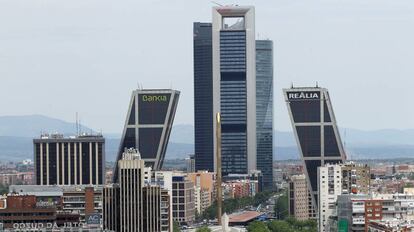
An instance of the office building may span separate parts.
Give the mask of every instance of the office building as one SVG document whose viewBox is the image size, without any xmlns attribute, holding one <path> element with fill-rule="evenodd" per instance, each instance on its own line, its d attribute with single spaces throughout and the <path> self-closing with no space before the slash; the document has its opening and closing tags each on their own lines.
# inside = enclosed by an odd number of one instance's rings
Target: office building
<svg viewBox="0 0 414 232">
<path fill-rule="evenodd" d="M 65 138 L 63 135 L 54 134 L 52 135 L 43 135 L 38 139 L 33 140 L 34 145 L 35 179 L 36 185 L 99 185 L 104 183 L 104 174 L 103 170 L 105 161 L 105 139 L 100 135 L 85 135 Z"/>
<path fill-rule="evenodd" d="M 337 126 L 335 117 L 329 96 L 328 89 L 316 87 L 302 88 L 293 88 L 288 89 L 284 89 L 284 93 L 287 104 L 288 111 L 291 119 L 294 133 L 298 146 L 301 159 L 305 168 L 304 172 L 307 177 L 309 191 L 311 192 L 314 208 L 317 209 L 318 194 L 318 185 L 317 168 L 327 163 L 333 164 L 345 162 L 345 153 L 342 144 Z"/>
<path fill-rule="evenodd" d="M 293 217 L 298 220 L 302 221 L 310 219 L 316 219 L 315 209 L 313 207 L 311 196 L 309 192 L 305 175 L 294 175 L 290 177 L 288 192 L 288 203 L 289 215 Z"/>
<path fill-rule="evenodd" d="M 162 167 L 177 106 L 180 92 L 175 90 L 165 89 L 138 89 L 133 91 L 130 102 L 122 136 L 118 153 L 117 160 L 121 160 L 124 149 L 134 148 L 140 151 L 142 160 L 145 161 L 145 165 L 159 171 Z M 114 183 L 118 183 L 118 172 L 116 166 L 113 177 Z"/>
<path fill-rule="evenodd" d="M 339 195 L 346 194 L 369 194 L 370 173 L 368 165 L 356 164 L 351 162 L 343 164 L 326 164 L 323 166 L 318 168 L 318 188 L 319 194 L 318 205 L 319 231 L 324 232 L 329 231 L 329 218 L 332 216 L 336 216 L 337 210 L 337 199 Z"/>
<path fill-rule="evenodd" d="M 190 173 L 195 172 L 195 157 L 194 155 L 190 155 L 187 159 L 186 157 L 186 169 L 187 173 Z"/>
<path fill-rule="evenodd" d="M 347 194 L 338 196 L 337 220 L 338 220 L 339 229 L 344 228 L 349 229 L 341 231 L 351 231 L 355 232 L 362 231 L 367 232 L 376 230 L 369 230 L 371 222 L 388 222 L 392 224 L 392 221 L 397 221 L 402 225 L 409 221 L 414 221 L 414 195 L 410 194 L 401 194 L 397 193 L 395 194 L 374 194 L 370 195 L 362 194 Z M 393 229 L 388 231 L 394 231 Z"/>
<path fill-rule="evenodd" d="M 194 222 L 195 218 L 195 203 L 194 184 L 183 175 L 176 175 L 172 177 L 172 188 L 173 192 L 172 196 L 173 208 L 172 210 L 173 214 L 173 220 L 183 225 L 190 225 Z"/>
<path fill-rule="evenodd" d="M 143 159 L 141 159 L 140 154 L 134 149 L 128 149 L 122 154 L 122 159 L 118 161 L 119 183 L 105 187 L 103 196 L 104 214 L 104 229 L 114 230 L 124 232 L 162 231 L 162 228 L 169 229 L 169 213 L 169 205 L 168 194 L 157 185 L 153 185 L 148 181 L 145 180 L 146 176 L 151 176 L 150 169 L 146 167 Z M 119 204 L 112 203 L 119 202 Z"/>
<path fill-rule="evenodd" d="M 256 159 L 256 67 L 255 24 L 254 7 L 228 6 L 213 8 L 212 39 L 213 99 L 213 115 L 219 112 L 221 113 L 221 124 L 222 174 L 224 176 L 232 173 L 237 174 L 245 174 L 252 170 L 257 170 Z M 217 146 L 215 139 L 213 147 Z"/>
<path fill-rule="evenodd" d="M 9 189 L 10 194 L 23 196 L 28 195 L 35 196 L 36 202 L 45 203 L 43 202 L 52 203 L 59 210 L 61 210 L 78 214 L 80 222 L 84 223 L 88 223 L 88 218 L 94 216 L 102 219 L 102 186 L 76 185 L 78 186 L 50 186 L 28 185 L 11 185 Z"/>
<path fill-rule="evenodd" d="M 273 119 L 273 54 L 272 41 L 255 41 L 255 28 L 254 7 L 231 6 L 213 7 L 213 23 L 194 23 L 194 91 L 195 137 L 195 165 L 196 171 L 200 170 L 215 171 L 215 116 L 217 112 L 221 112 L 222 148 L 222 175 L 235 174 L 247 174 L 251 170 L 261 170 L 266 177 L 263 183 L 266 189 L 272 189 L 272 173 L 273 141 L 272 137 Z M 256 89 L 260 89 L 260 93 L 257 93 Z"/>
<path fill-rule="evenodd" d="M 161 216 L 160 217 L 161 231 L 164 232 L 171 232 L 173 227 L 172 224 L 172 219 L 171 200 L 171 195 L 170 195 L 168 190 L 161 188 L 161 205 L 160 212 Z"/>
<path fill-rule="evenodd" d="M 103 227 L 105 230 L 116 231 L 120 231 L 120 189 L 118 184 L 112 184 L 105 186 L 103 189 L 103 196 L 102 194 L 103 202 L 103 214 L 102 221 Z"/>
<path fill-rule="evenodd" d="M 195 202 L 198 213 L 201 213 L 211 205 L 213 201 L 213 195 L 215 188 L 215 174 L 211 172 L 203 171 L 197 171 L 199 172 L 192 173 L 188 173 L 187 176 L 190 181 L 193 182 L 195 189 Z"/>
<path fill-rule="evenodd" d="M 329 217 L 336 213 L 336 204 L 337 196 L 342 195 L 341 174 L 341 165 L 336 165 L 327 164 L 322 167 L 318 168 L 319 183 L 318 186 L 319 190 L 318 201 L 318 221 L 319 225 L 318 227 L 320 232 L 324 232 L 329 231 L 326 226 L 328 222 Z"/>
<path fill-rule="evenodd" d="M 273 42 L 270 40 L 256 40 L 256 116 L 257 126 L 256 130 L 257 136 L 257 169 L 261 171 L 263 178 L 263 184 L 264 190 L 273 190 Z"/>
<path fill-rule="evenodd" d="M 195 146 L 195 170 L 206 170 L 210 172 L 214 172 L 214 132 L 213 130 L 214 126 L 213 103 L 212 53 L 212 23 L 203 23 L 195 22 L 193 28 L 193 32 L 194 36 L 193 40 L 194 66 L 194 128 L 195 132 L 194 136 Z"/>
<path fill-rule="evenodd" d="M 44 231 L 61 230 L 58 228 L 69 227 L 73 227 L 72 230 L 77 230 L 82 227 L 79 219 L 79 215 L 75 212 L 65 212 L 57 209 L 55 204 L 48 202 L 38 202 L 35 195 L 8 195 L 5 200 L 5 207 L 0 208 L 0 223 L 2 231 L 5 229 L 13 231 Z"/>
</svg>

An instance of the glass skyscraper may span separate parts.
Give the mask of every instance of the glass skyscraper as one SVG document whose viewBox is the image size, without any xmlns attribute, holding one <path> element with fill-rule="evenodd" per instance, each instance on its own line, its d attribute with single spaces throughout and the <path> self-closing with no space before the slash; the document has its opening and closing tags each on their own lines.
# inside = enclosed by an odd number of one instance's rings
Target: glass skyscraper
<svg viewBox="0 0 414 232">
<path fill-rule="evenodd" d="M 324 88 L 314 87 L 307 88 L 296 88 L 284 89 L 284 93 L 294 132 L 307 178 L 310 194 L 311 192 L 313 205 L 317 207 L 318 191 L 318 183 L 317 168 L 328 163 L 333 164 L 343 162 L 346 158 L 340 137 L 329 95 L 328 90 Z"/>
<path fill-rule="evenodd" d="M 214 140 L 213 129 L 214 123 L 213 108 L 213 94 L 212 87 L 213 83 L 212 76 L 212 23 L 200 23 L 196 22 L 194 25 L 194 48 L 194 104 L 195 132 L 194 136 L 195 146 L 195 166 L 196 170 L 207 170 L 214 173 Z"/>
<path fill-rule="evenodd" d="M 194 23 L 194 80 L 195 148 L 196 170 L 215 171 L 215 149 L 216 145 L 214 116 L 217 112 L 221 112 L 222 142 L 222 165 L 223 175 L 232 174 L 247 174 L 253 170 L 260 170 L 268 176 L 265 184 L 266 188 L 272 186 L 272 158 L 273 154 L 272 127 L 273 121 L 272 106 L 273 66 L 272 41 L 256 41 L 254 29 L 254 7 L 230 6 L 213 8 L 213 23 Z"/>
<path fill-rule="evenodd" d="M 272 188 L 273 182 L 273 103 L 273 42 L 269 40 L 256 40 L 256 115 L 257 127 L 256 131 L 257 135 L 257 169 L 262 171 L 263 183 L 264 188 L 268 190 Z"/>
</svg>

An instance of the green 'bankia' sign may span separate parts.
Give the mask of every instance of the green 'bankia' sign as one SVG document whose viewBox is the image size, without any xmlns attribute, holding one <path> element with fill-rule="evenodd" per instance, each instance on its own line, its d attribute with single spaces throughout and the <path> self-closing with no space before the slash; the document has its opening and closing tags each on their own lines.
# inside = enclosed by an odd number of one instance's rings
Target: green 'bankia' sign
<svg viewBox="0 0 414 232">
<path fill-rule="evenodd" d="M 142 101 L 145 102 L 166 102 L 167 100 L 167 96 L 163 95 L 142 95 Z"/>
</svg>

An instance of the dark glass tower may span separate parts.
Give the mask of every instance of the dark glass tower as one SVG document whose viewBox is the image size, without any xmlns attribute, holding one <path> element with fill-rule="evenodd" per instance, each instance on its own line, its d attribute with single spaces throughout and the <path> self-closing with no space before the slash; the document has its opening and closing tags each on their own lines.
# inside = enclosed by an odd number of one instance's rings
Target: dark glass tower
<svg viewBox="0 0 414 232">
<path fill-rule="evenodd" d="M 257 127 L 256 131 L 257 135 L 257 169 L 262 172 L 263 180 L 263 185 L 265 190 L 271 190 L 273 185 L 273 106 L 273 42 L 269 40 L 256 40 L 256 115 Z"/>
<path fill-rule="evenodd" d="M 328 92 L 328 89 L 316 87 L 311 88 L 298 88 L 284 89 L 284 93 L 294 132 L 304 166 L 309 188 L 312 195 L 313 206 L 317 206 L 318 192 L 318 185 L 317 168 L 327 163 L 333 164 L 343 162 L 346 158 L 340 137 Z"/>
<path fill-rule="evenodd" d="M 211 23 L 202 23 L 196 22 L 194 25 L 194 36 L 193 40 L 194 46 L 194 103 L 195 147 L 195 170 L 207 170 L 213 173 L 214 169 L 214 151 L 213 118 L 213 96 L 212 61 L 212 27 Z"/>
<path fill-rule="evenodd" d="M 175 90 L 165 89 L 141 89 L 133 91 L 124 128 L 116 161 L 120 160 L 125 149 L 134 148 L 140 152 L 141 158 L 145 161 L 145 165 L 159 171 L 162 167 L 175 114 L 178 102 L 180 92 Z M 116 165 L 113 179 L 114 183 L 118 183 L 118 172 Z"/>
</svg>

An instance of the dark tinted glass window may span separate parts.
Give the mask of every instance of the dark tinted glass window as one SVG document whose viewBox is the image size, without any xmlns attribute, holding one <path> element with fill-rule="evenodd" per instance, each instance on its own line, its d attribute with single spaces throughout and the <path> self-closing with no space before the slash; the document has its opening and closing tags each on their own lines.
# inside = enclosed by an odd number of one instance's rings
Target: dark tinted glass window
<svg viewBox="0 0 414 232">
<path fill-rule="evenodd" d="M 329 109 L 328 109 L 326 101 L 324 101 L 324 121 L 327 122 L 331 122 L 331 118 L 330 116 Z"/>
<path fill-rule="evenodd" d="M 135 100 L 133 100 L 133 101 L 130 114 L 129 117 L 128 124 L 130 125 L 134 125 L 135 123 Z"/>
<path fill-rule="evenodd" d="M 82 184 L 88 184 L 92 183 L 90 181 L 90 158 L 89 153 L 90 155 L 90 144 L 87 142 L 82 142 L 82 180 Z M 72 157 L 74 156 L 71 156 L 71 164 L 72 162 L 73 164 L 73 159 Z M 72 167 L 73 167 L 73 165 L 72 163 Z"/>
<path fill-rule="evenodd" d="M 49 146 L 49 164 L 46 165 L 49 165 L 49 184 L 52 185 L 57 184 L 57 162 L 56 143 L 50 143 Z"/>
<path fill-rule="evenodd" d="M 317 191 L 317 181 L 318 183 L 317 176 L 317 168 L 322 165 L 320 160 L 305 160 L 305 162 L 307 170 L 310 180 L 312 188 L 313 191 Z"/>
<path fill-rule="evenodd" d="M 325 151 L 325 156 L 329 156 L 331 157 L 336 156 L 340 156 L 340 154 L 337 141 L 336 138 L 333 128 L 333 126 L 325 126 L 324 129 L 325 144 L 324 147 Z"/>
<path fill-rule="evenodd" d="M 140 135 L 139 144 L 139 149 L 142 158 L 156 158 L 156 156 L 159 146 L 161 136 L 163 128 L 140 128 L 139 131 L 139 137 Z"/>
<path fill-rule="evenodd" d="M 320 126 L 296 126 L 296 128 L 300 143 L 304 158 L 305 157 L 317 157 L 321 155 L 321 135 Z"/>
<path fill-rule="evenodd" d="M 164 124 L 169 104 L 171 94 L 138 94 L 138 104 L 139 124 Z"/>
<path fill-rule="evenodd" d="M 35 144 L 35 148 L 36 154 L 35 152 L 36 158 L 35 156 L 36 168 L 36 182 L 39 186 L 41 182 L 40 179 L 40 175 L 42 171 L 40 167 L 41 167 L 40 164 L 41 161 L 40 160 L 41 155 L 40 154 L 40 145 L 41 147 L 40 143 L 36 143 L 38 144 Z"/>
<path fill-rule="evenodd" d="M 302 100 L 298 100 L 296 101 L 292 101 L 290 102 L 290 106 L 295 123 L 296 122 L 320 122 L 320 100 L 308 100 L 304 101 Z"/>
<path fill-rule="evenodd" d="M 135 148 L 136 146 L 136 141 L 135 128 L 127 128 L 123 145 L 122 149 L 129 148 Z"/>
</svg>

